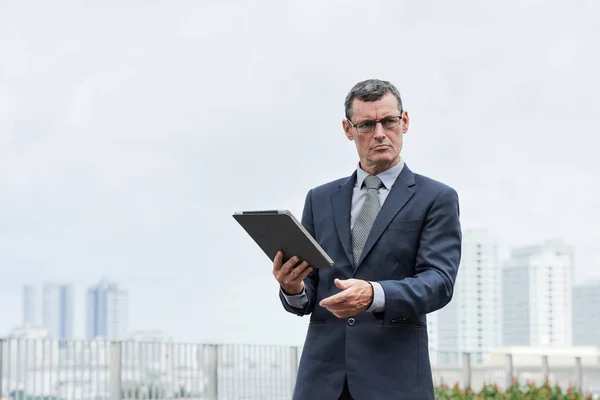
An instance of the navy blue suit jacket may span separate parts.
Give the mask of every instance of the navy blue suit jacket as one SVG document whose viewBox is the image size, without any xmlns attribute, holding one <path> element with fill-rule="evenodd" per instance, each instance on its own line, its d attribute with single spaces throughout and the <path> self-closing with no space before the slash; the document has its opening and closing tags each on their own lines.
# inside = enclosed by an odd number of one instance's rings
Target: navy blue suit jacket
<svg viewBox="0 0 600 400">
<path fill-rule="evenodd" d="M 447 185 L 414 173 L 405 165 L 392 188 L 376 219 L 356 269 L 352 265 L 350 214 L 352 193 L 356 175 L 325 184 L 309 191 L 306 198 L 301 222 L 315 239 L 334 260 L 335 266 L 329 269 L 315 269 L 304 281 L 309 301 L 303 309 L 291 307 L 280 293 L 284 309 L 299 316 L 311 315 L 301 358 L 293 398 L 299 400 L 333 400 L 338 398 L 346 378 L 353 398 L 359 400 L 386 399 L 427 400 L 434 399 L 432 375 L 429 357 L 426 315 L 443 307 L 451 300 L 461 254 L 462 235 L 459 219 L 459 203 L 456 191 Z M 340 319 L 318 304 L 323 299 L 339 292 L 334 283 L 335 278 L 343 279 L 354 278 L 380 282 L 385 292 L 385 310 L 381 312 L 363 312 L 351 318 Z"/>
</svg>

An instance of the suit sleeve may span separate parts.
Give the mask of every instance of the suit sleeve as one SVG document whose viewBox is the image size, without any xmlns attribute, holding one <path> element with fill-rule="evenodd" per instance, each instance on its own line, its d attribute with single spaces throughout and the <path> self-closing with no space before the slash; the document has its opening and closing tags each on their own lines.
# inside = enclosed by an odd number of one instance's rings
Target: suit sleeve
<svg viewBox="0 0 600 400">
<path fill-rule="evenodd" d="M 384 290 L 385 296 L 385 303 L 384 322 L 389 322 L 394 319 L 417 318 L 421 315 L 427 314 L 442 308 L 452 299 L 455 282 L 461 257 L 462 235 L 459 217 L 459 202 L 457 192 L 449 186 L 440 192 L 427 213 L 416 256 L 415 276 L 399 280 L 380 281 Z"/>
<path fill-rule="evenodd" d="M 318 279 L 319 277 L 317 268 L 313 270 L 304 280 L 305 289 L 301 296 L 301 301 L 288 301 L 281 287 L 279 291 L 279 296 L 285 310 L 296 315 L 301 316 L 312 313 L 315 306 L 316 298 L 316 289 L 318 286 Z M 305 228 L 314 239 L 315 236 L 315 232 L 313 220 L 312 207 L 312 189 L 306 196 L 301 222 Z M 295 304 L 302 305 L 302 307 L 293 306 L 292 304 L 297 305 Z"/>
</svg>

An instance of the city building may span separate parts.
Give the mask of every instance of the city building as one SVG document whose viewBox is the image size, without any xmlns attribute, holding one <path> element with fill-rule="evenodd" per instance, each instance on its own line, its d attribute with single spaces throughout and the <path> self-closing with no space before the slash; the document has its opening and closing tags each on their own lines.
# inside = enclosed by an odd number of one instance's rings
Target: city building
<svg viewBox="0 0 600 400">
<path fill-rule="evenodd" d="M 574 269 L 574 248 L 559 240 L 550 240 L 538 245 L 516 248 L 512 250 L 510 257 L 502 271 L 503 305 L 503 346 L 572 346 L 572 284 Z"/>
<path fill-rule="evenodd" d="M 128 292 L 119 288 L 118 284 L 103 279 L 99 284 L 93 286 L 88 289 L 87 300 L 87 338 L 90 339 L 102 338 L 112 340 L 123 340 L 127 337 L 128 329 L 128 320 L 129 316 L 128 311 L 129 303 Z"/>
<path fill-rule="evenodd" d="M 31 340 L 37 340 L 50 339 L 50 334 L 47 328 L 42 327 L 38 326 L 21 326 L 13 328 L 7 337 L 8 340 L 12 339 Z"/>
<path fill-rule="evenodd" d="M 472 363 L 484 363 L 484 352 L 501 344 L 501 333 L 500 270 L 497 240 L 491 233 L 483 229 L 467 230 L 463 233 L 462 254 L 453 297 L 450 303 L 440 310 L 432 314 L 433 328 L 437 331 L 430 334 L 434 342 L 429 343 L 438 347 L 437 360 L 438 364 L 459 363 L 463 352 L 474 352 Z"/>
<path fill-rule="evenodd" d="M 40 300 L 38 297 L 38 291 L 34 286 L 30 285 L 24 285 L 23 290 L 23 326 L 38 326 L 40 323 Z"/>
<path fill-rule="evenodd" d="M 600 281 L 572 286 L 573 288 L 573 344 L 577 346 L 595 346 L 600 348 Z"/>
<path fill-rule="evenodd" d="M 74 329 L 74 294 L 72 285 L 60 285 L 46 282 L 43 286 L 42 309 L 42 324 L 48 330 L 50 338 L 58 340 L 68 340 L 73 339 Z"/>
<path fill-rule="evenodd" d="M 438 339 L 439 328 L 438 325 L 438 313 L 432 313 L 427 315 L 428 340 L 430 359 L 431 365 L 437 365 L 438 363 L 439 346 Z"/>
</svg>

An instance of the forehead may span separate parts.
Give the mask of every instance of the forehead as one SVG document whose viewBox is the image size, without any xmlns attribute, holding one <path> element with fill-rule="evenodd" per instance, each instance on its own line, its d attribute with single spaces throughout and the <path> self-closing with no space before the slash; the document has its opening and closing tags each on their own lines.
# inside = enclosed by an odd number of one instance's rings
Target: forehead
<svg viewBox="0 0 600 400">
<path fill-rule="evenodd" d="M 380 99 L 372 102 L 366 102 L 356 98 L 353 100 L 352 109 L 353 120 L 378 119 L 390 115 L 399 115 L 398 102 L 395 96 L 391 93 L 388 93 Z"/>
</svg>

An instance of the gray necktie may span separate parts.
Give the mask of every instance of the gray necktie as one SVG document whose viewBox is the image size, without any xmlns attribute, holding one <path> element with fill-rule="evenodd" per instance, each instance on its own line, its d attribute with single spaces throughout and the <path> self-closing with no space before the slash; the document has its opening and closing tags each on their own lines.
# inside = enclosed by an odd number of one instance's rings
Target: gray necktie
<svg viewBox="0 0 600 400">
<path fill-rule="evenodd" d="M 380 208 L 378 189 L 382 187 L 383 185 L 382 181 L 376 176 L 370 175 L 365 178 L 364 183 L 367 188 L 367 191 L 364 203 L 355 221 L 352 231 L 352 248 L 354 260 L 355 267 L 361 255 L 368 236 L 378 213 Z"/>
</svg>

